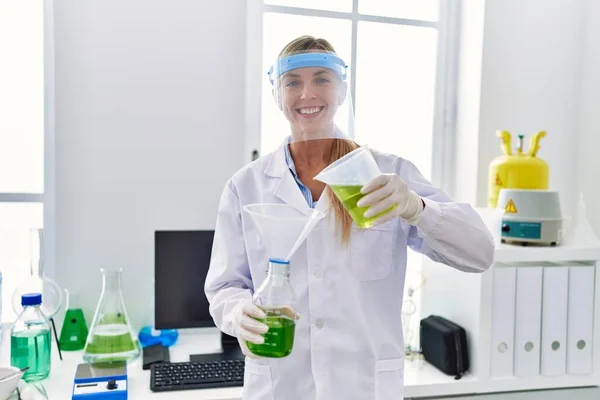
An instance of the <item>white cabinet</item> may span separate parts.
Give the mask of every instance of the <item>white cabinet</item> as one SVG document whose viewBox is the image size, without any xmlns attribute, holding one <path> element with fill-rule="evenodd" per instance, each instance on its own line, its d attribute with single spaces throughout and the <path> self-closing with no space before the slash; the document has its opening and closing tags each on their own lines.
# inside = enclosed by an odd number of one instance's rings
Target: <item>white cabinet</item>
<svg viewBox="0 0 600 400">
<path fill-rule="evenodd" d="M 424 259 L 423 272 L 428 280 L 422 291 L 420 317 L 424 318 L 432 314 L 440 315 L 466 328 L 471 368 L 463 384 L 476 385 L 475 393 L 487 393 L 600 385 L 600 297 L 598 291 L 600 284 L 597 263 L 600 258 L 600 246 L 587 246 L 527 247 L 499 244 L 496 249 L 494 266 L 482 274 L 465 273 L 428 259 Z"/>
</svg>

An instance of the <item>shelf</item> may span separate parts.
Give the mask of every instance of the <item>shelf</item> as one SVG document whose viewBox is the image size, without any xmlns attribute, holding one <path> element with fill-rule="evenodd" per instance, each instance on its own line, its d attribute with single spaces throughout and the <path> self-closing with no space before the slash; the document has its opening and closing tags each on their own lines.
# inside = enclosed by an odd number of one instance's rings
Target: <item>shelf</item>
<svg viewBox="0 0 600 400">
<path fill-rule="evenodd" d="M 461 379 L 455 381 L 454 376 L 446 375 L 430 364 L 424 361 L 405 361 L 404 378 L 404 398 L 445 396 L 456 394 L 470 394 L 470 391 L 465 391 L 465 389 L 470 390 L 471 387 L 478 384 L 479 380 L 475 377 L 468 374 L 464 375 Z"/>
<path fill-rule="evenodd" d="M 506 392 L 581 387 L 598 386 L 600 381 L 600 375 L 573 376 L 569 375 L 561 376 L 540 376 L 524 378 L 513 377 L 509 378 L 480 379 L 468 374 L 456 381 L 453 376 L 447 376 L 425 361 L 419 367 L 416 361 L 406 361 L 405 366 L 405 390 L 404 394 L 405 398 L 446 396 Z"/>
<path fill-rule="evenodd" d="M 531 262 L 542 261 L 553 262 L 576 261 L 593 261 L 600 260 L 600 245 L 582 246 L 577 246 L 561 245 L 553 247 L 529 246 L 523 246 L 511 244 L 497 244 L 495 252 L 494 262 Z"/>
</svg>

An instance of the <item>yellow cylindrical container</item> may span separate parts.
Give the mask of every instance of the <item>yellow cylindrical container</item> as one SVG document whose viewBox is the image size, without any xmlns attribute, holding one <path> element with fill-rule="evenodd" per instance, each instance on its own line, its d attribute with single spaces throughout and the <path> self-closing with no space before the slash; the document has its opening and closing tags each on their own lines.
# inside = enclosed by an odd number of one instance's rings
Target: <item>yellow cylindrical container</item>
<svg viewBox="0 0 600 400">
<path fill-rule="evenodd" d="M 535 134 L 531 139 L 529 153 L 523 153 L 523 135 L 519 135 L 519 146 L 516 154 L 512 154 L 511 141 L 511 134 L 507 131 L 498 131 L 497 134 L 502 140 L 502 147 L 504 155 L 498 157 L 491 162 L 489 166 L 488 179 L 488 207 L 496 208 L 499 193 L 502 188 L 517 189 L 530 189 L 547 190 L 549 186 L 549 168 L 547 163 L 536 156 L 539 146 L 539 140 L 546 135 L 546 131 L 541 131 Z"/>
</svg>

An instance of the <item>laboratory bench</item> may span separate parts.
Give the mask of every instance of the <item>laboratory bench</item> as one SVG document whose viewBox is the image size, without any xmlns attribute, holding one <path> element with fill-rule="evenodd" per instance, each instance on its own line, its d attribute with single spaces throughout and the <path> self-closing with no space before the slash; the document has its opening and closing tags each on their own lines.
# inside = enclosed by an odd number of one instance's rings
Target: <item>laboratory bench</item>
<svg viewBox="0 0 600 400">
<path fill-rule="evenodd" d="M 424 361 L 406 359 L 404 371 L 405 399 L 447 399 L 497 400 L 564 399 L 576 394 L 579 400 L 600 398 L 600 275 L 596 270 L 600 254 L 600 243 L 586 246 L 567 245 L 548 248 L 523 247 L 497 244 L 494 265 L 484 273 L 465 273 L 424 258 L 422 270 L 427 279 L 421 293 L 422 298 L 418 315 L 422 318 L 432 314 L 442 315 L 466 329 L 470 363 L 469 371 L 460 380 L 445 374 Z M 128 384 L 129 400 L 176 398 L 182 400 L 242 400 L 242 387 L 178 391 L 155 393 L 150 390 L 150 370 L 143 370 L 141 358 L 128 365 Z M 53 341 L 51 374 L 43 383 L 51 399 L 70 399 L 77 365 L 82 362 L 82 351 L 62 353 L 62 362 Z M 189 361 L 190 354 L 216 353 L 221 349 L 221 334 L 216 328 L 180 329 L 178 342 L 170 349 L 171 362 Z M 10 325 L 3 324 L 0 348 L 0 365 L 10 365 Z M 542 349 L 556 332 L 560 351 L 544 353 Z M 533 343 L 534 352 L 524 353 L 518 351 L 524 341 Z"/>
<path fill-rule="evenodd" d="M 592 386 L 600 383 L 600 376 L 561 377 L 557 378 L 543 377 L 525 380 L 516 379 L 482 380 L 468 374 L 456 381 L 453 376 L 447 376 L 425 362 L 407 360 L 405 364 L 405 398 L 424 398 L 437 399 L 448 396 L 460 396 L 478 393 L 488 393 L 536 389 Z M 129 400 L 140 400 L 176 398 L 182 400 L 242 400 L 242 387 L 212 389 L 190 390 L 156 393 L 149 390 L 150 370 L 142 370 L 141 358 L 128 366 Z M 70 352 L 62 351 L 63 360 L 59 360 L 58 351 L 53 344 L 52 364 L 50 376 L 42 382 L 52 400 L 56 399 L 63 400 L 71 398 L 74 377 L 77 364 L 82 362 L 82 351 Z M 220 346 L 220 333 L 214 328 L 182 330 L 177 343 L 171 349 L 170 355 L 173 362 L 188 361 L 191 354 L 219 352 Z M 6 365 L 10 363 L 9 325 L 3 325 L 2 342 L 0 346 L 0 365 Z"/>
</svg>

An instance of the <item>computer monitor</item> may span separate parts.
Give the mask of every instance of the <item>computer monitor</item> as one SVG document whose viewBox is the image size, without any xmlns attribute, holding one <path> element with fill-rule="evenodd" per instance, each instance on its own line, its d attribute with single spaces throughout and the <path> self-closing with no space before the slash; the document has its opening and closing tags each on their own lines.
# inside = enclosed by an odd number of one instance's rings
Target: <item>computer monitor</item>
<svg viewBox="0 0 600 400">
<path fill-rule="evenodd" d="M 214 234 L 214 230 L 192 230 L 188 231 L 156 231 L 154 240 L 155 254 L 155 329 L 178 329 L 204 327 L 216 327 L 209 311 L 209 304 L 204 291 L 204 286 L 210 263 Z M 191 361 L 200 360 L 230 358 L 241 358 L 241 352 L 236 338 L 221 333 L 222 353 L 210 355 L 191 355 Z"/>
</svg>

